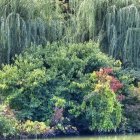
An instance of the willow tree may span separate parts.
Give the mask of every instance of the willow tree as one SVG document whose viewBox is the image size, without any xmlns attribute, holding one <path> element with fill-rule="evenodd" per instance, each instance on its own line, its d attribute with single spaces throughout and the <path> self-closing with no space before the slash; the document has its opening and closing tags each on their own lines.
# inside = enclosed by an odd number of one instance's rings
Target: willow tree
<svg viewBox="0 0 140 140">
<path fill-rule="evenodd" d="M 29 0 L 31 1 L 25 0 L 0 0 L 0 10 L 1 8 L 0 17 L 0 63 L 4 62 L 9 63 L 10 63 L 11 56 L 12 57 L 17 53 L 19 53 L 26 47 L 30 46 L 31 42 L 35 44 L 40 45 L 38 44 L 46 45 L 47 41 L 54 41 L 59 39 L 62 35 L 62 21 L 60 21 L 61 17 L 58 17 L 59 15 L 60 10 L 57 3 L 53 0 Z"/>
<path fill-rule="evenodd" d="M 79 8 L 76 14 L 77 15 L 75 19 L 76 23 L 76 32 L 78 36 L 80 41 L 86 41 L 89 39 L 98 40 L 101 44 L 102 49 L 110 55 L 117 59 L 119 59 L 124 63 L 130 63 L 129 66 L 133 66 L 137 68 L 140 68 L 140 38 L 139 40 L 140 34 L 140 7 L 139 9 L 140 1 L 138 0 L 89 0 L 79 1 Z"/>
<path fill-rule="evenodd" d="M 121 59 L 124 63 L 130 63 L 130 66 L 140 67 L 140 63 L 139 61 L 140 57 L 139 53 L 140 47 L 140 38 L 139 40 L 140 34 L 140 13 L 139 6 L 137 6 L 139 2 L 137 1 L 136 1 L 127 0 L 123 1 L 118 2 L 120 3 L 114 2 L 114 5 L 108 7 L 105 19 L 104 28 L 105 37 L 106 41 L 104 45 L 108 46 L 106 48 L 108 53 L 117 59 Z"/>
<path fill-rule="evenodd" d="M 1 10 L 0 15 L 0 62 L 10 62 L 10 58 L 16 53 L 20 53 L 25 47 L 30 46 L 31 42 L 38 45 L 46 45 L 48 41 L 51 42 L 61 41 L 64 43 L 75 43 L 87 41 L 92 40 L 100 42 L 102 50 L 117 59 L 121 59 L 124 63 L 129 62 L 136 67 L 140 67 L 139 57 L 140 42 L 139 38 L 140 22 L 140 7 L 139 9 L 140 1 L 138 0 L 69 0 L 67 1 L 55 0 L 0 0 L 0 6 Z"/>
</svg>

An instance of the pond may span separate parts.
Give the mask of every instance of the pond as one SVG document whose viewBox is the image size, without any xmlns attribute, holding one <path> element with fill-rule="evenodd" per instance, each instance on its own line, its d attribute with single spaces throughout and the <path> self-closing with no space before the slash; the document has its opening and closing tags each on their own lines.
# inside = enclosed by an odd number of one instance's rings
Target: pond
<svg viewBox="0 0 140 140">
<path fill-rule="evenodd" d="M 94 137 L 80 137 L 66 138 L 61 138 L 47 139 L 45 140 L 140 140 L 140 135 L 126 135 L 122 136 L 108 136 L 100 137 L 101 136 Z"/>
</svg>

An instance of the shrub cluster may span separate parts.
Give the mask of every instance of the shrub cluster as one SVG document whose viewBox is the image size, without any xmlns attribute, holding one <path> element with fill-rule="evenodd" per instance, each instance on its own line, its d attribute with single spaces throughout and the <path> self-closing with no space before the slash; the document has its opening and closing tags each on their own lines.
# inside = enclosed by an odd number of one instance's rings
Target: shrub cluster
<svg viewBox="0 0 140 140">
<path fill-rule="evenodd" d="M 14 115 L 18 122 L 22 122 L 22 129 L 24 133 L 38 134 L 46 130 L 44 123 L 38 123 L 43 122 L 52 127 L 59 126 L 64 126 L 71 125 L 77 127 L 78 130 L 88 130 L 102 132 L 106 132 L 116 130 L 119 126 L 123 117 L 122 105 L 122 101 L 126 95 L 123 92 L 127 84 L 120 81 L 119 79 L 123 78 L 122 74 L 117 74 L 120 70 L 120 64 L 100 51 L 98 44 L 92 42 L 86 43 L 65 45 L 61 43 L 54 43 L 45 47 L 39 46 L 32 46 L 14 59 L 14 63 L 10 65 L 4 65 L 0 71 L 0 86 L 1 100 L 13 110 Z M 35 127 L 41 126 L 39 130 Z M 14 128 L 11 126 L 5 126 L 5 127 Z M 8 130 L 10 133 L 14 131 Z M 118 80 L 117 76 L 120 75 Z"/>
</svg>

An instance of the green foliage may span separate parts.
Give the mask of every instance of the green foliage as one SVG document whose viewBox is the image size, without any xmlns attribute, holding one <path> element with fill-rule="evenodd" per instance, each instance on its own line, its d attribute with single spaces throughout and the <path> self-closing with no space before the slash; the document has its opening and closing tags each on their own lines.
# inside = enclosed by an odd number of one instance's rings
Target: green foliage
<svg viewBox="0 0 140 140">
<path fill-rule="evenodd" d="M 36 135 L 42 134 L 46 132 L 48 128 L 47 127 L 44 122 L 40 122 L 36 121 L 32 122 L 34 121 L 27 120 L 26 122 L 18 125 L 17 128 L 20 134 L 23 134 Z"/>
<path fill-rule="evenodd" d="M 121 113 L 121 107 L 120 103 L 116 100 L 115 94 L 106 86 L 107 87 L 104 87 L 103 91 L 99 93 L 92 93 L 92 97 L 85 102 L 87 102 L 86 109 L 87 115 L 86 115 L 88 120 L 90 120 L 90 129 L 92 130 L 96 130 L 100 132 L 101 131 L 107 131 L 107 132 L 111 130 L 115 130 L 119 125 L 121 121 L 122 116 Z"/>
<path fill-rule="evenodd" d="M 121 92 L 124 94 L 122 95 L 128 96 L 132 94 L 132 91 L 134 87 L 135 83 L 134 84 L 135 78 L 134 77 L 128 69 L 122 69 L 124 70 L 120 69 L 122 70 L 117 70 L 116 73 L 117 78 L 118 77 L 120 81 L 122 81 L 124 87 Z"/>
<path fill-rule="evenodd" d="M 138 6 L 140 0 L 75 0 L 66 2 L 53 0 L 36 0 L 32 1 L 26 0 L 0 0 L 0 64 L 14 62 L 10 65 L 3 65 L 0 71 L 0 95 L 1 100 L 16 112 L 15 114 L 18 119 L 26 122 L 21 125 L 26 133 L 38 134 L 45 130 L 45 125 L 42 121 L 50 122 L 55 107 L 64 109 L 64 116 L 70 120 L 71 124 L 79 128 L 101 131 L 110 131 L 118 127 L 122 118 L 122 114 L 121 103 L 123 103 L 125 111 L 124 113 L 129 127 L 131 131 L 139 130 L 139 125 L 134 126 L 139 123 L 139 98 L 132 94 L 134 86 L 138 86 L 136 79 L 139 80 L 139 72 L 135 71 L 121 70 L 121 61 L 115 61 L 100 51 L 99 45 L 88 40 L 97 40 L 102 46 L 103 50 L 114 57 L 123 61 L 124 68 L 129 66 L 139 67 L 139 50 L 140 20 L 139 16 L 140 10 Z M 115 90 L 110 89 L 109 81 L 101 82 L 92 72 L 104 67 L 109 67 L 115 70 L 114 76 L 121 81 L 116 81 L 119 85 L 123 84 L 123 88 L 114 94 Z M 0 122 L 1 128 L 0 135 L 14 135 L 16 129 L 7 117 L 0 116 Z M 126 100 L 119 102 L 116 98 L 126 96 Z M 85 42 L 89 41 L 88 43 L 70 44 L 71 43 Z M 137 115 L 132 116 L 133 109 Z M 15 54 L 18 54 L 22 51 L 24 52 L 16 57 Z M 53 43 L 46 46 L 47 41 Z M 35 127 L 39 125 L 41 129 Z M 14 60 L 10 59 L 15 56 Z M 31 45 L 31 42 L 36 45 Z M 134 99 L 137 99 L 136 104 Z M 54 43 L 59 40 L 60 42 Z M 43 46 L 37 46 L 41 44 Z M 32 46 L 26 49 L 28 46 Z"/>
<path fill-rule="evenodd" d="M 0 47 L 1 45 L 0 54 L 0 64 L 5 63 L 9 63 L 11 62 L 11 58 L 16 54 L 22 53 L 21 52 L 25 49 L 23 48 L 28 47 L 33 43 L 39 45 L 39 44 L 46 45 L 47 41 L 55 41 L 62 38 L 62 30 L 64 30 L 62 18 L 59 15 L 60 11 L 58 7 L 58 4 L 53 0 L 35 0 L 31 1 L 25 0 L 1 0 L 0 3 L 0 19 L 1 17 L 0 24 Z"/>
<path fill-rule="evenodd" d="M 7 107 L 3 105 L 0 105 L 0 137 L 11 137 L 17 135 L 18 135 L 17 127 L 16 127 L 18 123 L 18 122 L 14 116 L 12 111 Z"/>
<path fill-rule="evenodd" d="M 1 127 L 0 132 L 0 136 L 3 136 L 4 137 L 17 135 L 17 131 L 15 123 L 17 122 L 13 119 L 10 119 L 3 116 L 0 116 L 0 129 Z"/>
<path fill-rule="evenodd" d="M 13 138 L 18 138 L 18 136 L 25 135 L 32 136 L 30 135 L 34 136 L 46 133 L 50 128 L 45 124 L 45 122 L 32 121 L 28 120 L 24 122 L 18 121 L 15 117 L 15 111 L 10 109 L 8 106 L 2 105 L 0 107 L 0 127 L 1 127 L 0 131 L 0 135 L 1 139 L 2 137 L 10 139 Z"/>
<path fill-rule="evenodd" d="M 108 80 L 107 81 L 103 78 L 109 78 L 109 79 L 112 78 L 108 76 L 104 77 L 106 75 L 102 75 L 102 77 L 100 77 L 104 79 L 98 79 L 98 77 L 94 72 L 91 76 L 91 80 L 94 81 L 92 86 L 93 90 L 86 96 L 85 95 L 85 100 L 83 103 L 84 108 L 85 106 L 87 120 L 89 121 L 89 126 L 91 130 L 95 130 L 100 132 L 105 131 L 107 132 L 112 130 L 116 130 L 119 126 L 121 122 L 122 118 L 122 112 L 121 105 L 117 99 L 117 97 L 115 93 L 111 88 Z M 97 83 L 96 81 L 97 79 Z"/>
<path fill-rule="evenodd" d="M 1 20 L 0 29 L 0 44 L 1 48 L 0 55 L 0 65 L 2 62 L 6 63 L 10 63 L 13 56 L 18 53 L 19 54 L 25 47 L 30 46 L 31 42 L 38 45 L 40 44 L 45 45 L 49 42 L 59 41 L 60 40 L 66 43 L 76 43 L 80 42 L 89 41 L 90 39 L 98 41 L 101 43 L 101 48 L 110 55 L 111 55 L 115 58 L 123 60 L 124 63 L 131 63 L 128 65 L 132 66 L 139 67 L 139 56 L 137 53 L 139 49 L 139 36 L 140 32 L 139 19 L 139 13 L 140 13 L 138 5 L 140 0 L 97 0 L 76 0 L 70 1 L 48 0 L 33 0 L 32 2 L 27 0 L 1 0 L 0 3 L 1 12 L 0 13 Z"/>
<path fill-rule="evenodd" d="M 55 106 L 61 108 L 65 107 L 66 102 L 65 99 L 63 99 L 59 97 L 54 96 L 52 99 L 52 101 L 56 102 L 55 103 Z"/>
<path fill-rule="evenodd" d="M 140 110 L 140 86 L 138 83 L 138 87 L 133 87 L 131 90 L 131 94 L 129 94 L 126 98 L 123 103 L 124 105 L 124 115 L 126 118 L 126 124 L 124 130 L 128 132 L 139 132 L 140 130 L 140 122 L 139 117 L 140 119 L 140 112 L 139 114 Z"/>
<path fill-rule="evenodd" d="M 15 117 L 15 111 L 10 109 L 8 106 L 2 105 L 0 107 L 0 128 L 1 126 L 0 133 L 0 137 L 3 138 L 1 137 L 8 138 L 18 138 L 18 136 L 25 135 L 32 136 L 30 135 L 34 136 L 46 133 L 49 129 L 49 128 L 45 123 L 45 122 L 32 121 L 28 120 L 24 122 L 18 121 Z"/>
<path fill-rule="evenodd" d="M 80 124 L 79 116 L 84 116 L 81 112 L 81 107 L 84 97 L 90 89 L 89 86 L 90 86 L 89 77 L 91 72 L 100 68 L 108 66 L 112 67 L 115 61 L 104 54 L 100 52 L 100 50 L 97 44 L 90 42 L 89 43 L 79 44 L 74 44 L 66 45 L 59 43 L 55 43 L 51 45 L 45 47 L 37 46 L 39 47 L 33 46 L 23 53 L 15 58 L 14 64 L 10 65 L 5 65 L 0 72 L 0 90 L 4 100 L 9 106 L 17 112 L 16 115 L 20 120 L 29 120 L 27 119 L 42 121 L 50 119 L 53 112 L 53 108 L 56 106 L 65 108 L 64 116 L 70 117 L 70 120 L 76 120 Z"/>
<path fill-rule="evenodd" d="M 5 96 L 7 97 L 5 101 L 9 104 L 11 108 L 12 108 L 19 112 L 17 114 L 20 119 L 31 119 L 35 120 L 40 118 L 41 119 L 47 119 L 43 117 L 48 114 L 46 113 L 50 114 L 49 109 L 50 111 L 49 106 L 48 104 L 50 96 L 47 92 L 47 90 L 45 86 L 47 79 L 46 74 L 46 70 L 43 66 L 43 61 L 39 58 L 41 57 L 36 58 L 33 54 L 30 54 L 24 53 L 24 55 L 19 55 L 16 59 L 14 65 L 7 65 L 3 66 L 3 68 L 0 72 L 1 77 L 0 78 L 0 87 L 1 95 Z M 35 114 L 37 110 L 38 114 Z M 46 106 L 48 107 L 46 109 L 45 105 Z M 47 101 L 45 100 L 48 99 Z"/>
<path fill-rule="evenodd" d="M 118 95 L 122 94 L 128 96 L 131 92 L 132 87 L 129 86 L 132 85 L 134 79 L 128 74 L 120 69 L 120 61 L 115 61 L 104 54 L 100 52 L 98 44 L 91 42 L 87 43 L 73 44 L 66 45 L 60 42 L 61 43 L 54 43 L 45 47 L 40 46 L 36 47 L 34 45 L 27 49 L 20 55 L 16 57 L 13 64 L 9 65 L 4 65 L 0 71 L 0 87 L 1 99 L 13 109 L 16 111 L 15 115 L 20 120 L 31 120 L 31 126 L 35 126 L 32 121 L 43 121 L 50 122 L 54 112 L 54 107 L 59 107 L 64 109 L 63 115 L 70 120 L 71 125 L 76 126 L 79 130 L 79 128 L 88 129 L 96 131 L 102 131 L 104 132 L 114 130 L 118 128 L 122 119 L 122 108 L 121 104 L 118 100 Z M 106 75 L 104 78 L 108 78 L 105 81 L 97 78 L 95 71 L 92 75 L 92 72 L 108 66 L 109 68 L 105 70 L 111 70 L 111 68 L 115 70 L 114 76 L 116 76 L 121 80 L 123 84 L 123 88 L 115 94 L 115 90 L 111 89 L 109 83 L 113 76 Z M 33 133 L 38 130 L 28 129 L 29 133 Z M 121 85 L 117 80 L 117 83 Z M 26 123 L 22 125 L 26 126 Z"/>
</svg>

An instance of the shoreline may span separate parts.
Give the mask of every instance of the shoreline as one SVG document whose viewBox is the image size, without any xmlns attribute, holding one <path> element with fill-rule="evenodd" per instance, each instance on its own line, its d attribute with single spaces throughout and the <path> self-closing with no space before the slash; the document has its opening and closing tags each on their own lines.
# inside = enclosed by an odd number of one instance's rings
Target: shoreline
<svg viewBox="0 0 140 140">
<path fill-rule="evenodd" d="M 27 139 L 50 139 L 54 138 L 52 139 L 68 138 L 72 138 L 83 137 L 81 138 L 88 137 L 110 137 L 119 136 L 119 137 L 123 136 L 127 136 L 140 135 L 140 132 L 136 132 L 130 133 L 131 132 L 127 133 L 129 132 L 123 133 L 110 133 L 112 132 L 108 133 L 88 133 L 78 134 L 74 133 L 76 134 L 65 133 L 59 130 L 58 129 L 55 133 L 51 133 L 47 134 L 49 133 L 44 134 L 34 135 L 23 134 L 16 136 L 10 136 L 6 138 L 2 137 L 0 137 L 0 140 L 14 140 L 18 139 L 22 140 Z"/>
</svg>

